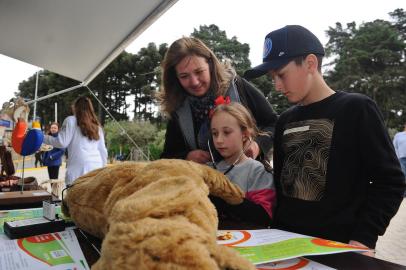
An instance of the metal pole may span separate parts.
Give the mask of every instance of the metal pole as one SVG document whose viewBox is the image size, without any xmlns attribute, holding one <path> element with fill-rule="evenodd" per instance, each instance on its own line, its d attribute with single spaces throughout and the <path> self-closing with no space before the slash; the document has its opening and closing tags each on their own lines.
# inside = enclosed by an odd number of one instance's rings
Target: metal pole
<svg viewBox="0 0 406 270">
<path fill-rule="evenodd" d="M 68 88 L 51 94 L 38 98 L 34 100 L 27 101 L 26 104 L 28 105 L 32 103 L 38 102 L 49 98 L 55 96 L 68 92 L 74 90 L 83 86 L 84 85 L 80 84 L 79 85 Z"/>
<path fill-rule="evenodd" d="M 36 82 L 35 89 L 34 100 L 35 100 L 34 104 L 33 117 L 33 122 L 36 118 L 36 109 L 37 101 L 36 103 L 38 88 L 39 72 L 40 71 L 37 71 L 36 76 Z"/>
<path fill-rule="evenodd" d="M 57 118 L 58 120 L 57 115 L 57 102 L 55 102 L 55 121 L 57 124 Z"/>
</svg>

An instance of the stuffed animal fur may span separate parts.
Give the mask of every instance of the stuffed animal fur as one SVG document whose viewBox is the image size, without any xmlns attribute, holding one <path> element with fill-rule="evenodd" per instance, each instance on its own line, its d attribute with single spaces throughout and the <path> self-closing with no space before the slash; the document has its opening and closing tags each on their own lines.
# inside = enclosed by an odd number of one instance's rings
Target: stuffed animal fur
<svg viewBox="0 0 406 270">
<path fill-rule="evenodd" d="M 76 180 L 74 184 L 68 191 L 65 201 L 64 213 L 72 218 L 77 226 L 97 237 L 104 238 L 100 258 L 91 268 L 95 270 L 120 269 L 232 269 L 255 269 L 253 265 L 231 248 L 219 245 L 215 242 L 218 223 L 217 212 L 208 198 L 208 193 L 221 198 L 230 204 L 240 204 L 243 199 L 243 192 L 222 174 L 206 166 L 184 160 L 160 160 L 152 162 L 127 162 L 93 171 Z"/>
</svg>

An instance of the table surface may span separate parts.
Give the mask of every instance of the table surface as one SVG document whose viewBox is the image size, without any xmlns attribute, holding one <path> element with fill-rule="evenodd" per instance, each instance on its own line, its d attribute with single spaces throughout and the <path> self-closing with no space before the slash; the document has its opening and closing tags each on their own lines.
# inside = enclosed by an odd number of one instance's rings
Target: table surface
<svg viewBox="0 0 406 270">
<path fill-rule="evenodd" d="M 404 266 L 375 258 L 366 256 L 355 252 L 344 252 L 346 253 L 312 256 L 307 256 L 306 258 L 337 269 L 352 269 L 385 270 L 406 270 L 406 266 Z M 100 257 L 101 244 L 101 240 L 77 228 L 74 230 L 79 242 L 81 248 L 89 266 L 93 265 Z M 246 229 L 248 230 L 265 228 L 259 226 L 241 222 L 236 223 L 232 222 L 223 221 L 219 223 L 219 229 Z M 34 207 L 33 205 L 29 205 L 28 208 Z M 20 207 L 16 207 L 21 209 L 21 204 Z"/>
<path fill-rule="evenodd" d="M 406 270 L 406 266 L 396 264 L 386 261 L 371 257 L 366 256 L 355 252 L 344 252 L 346 253 L 331 254 L 327 255 L 307 256 L 306 258 L 337 269 L 357 269 L 380 270 Z M 93 265 L 97 261 L 99 257 L 99 252 L 101 248 L 101 243 L 100 239 L 98 239 L 78 229 L 74 229 L 78 239 L 78 240 L 89 266 Z"/>
<path fill-rule="evenodd" d="M 42 200 L 37 200 L 33 202 L 28 202 L 22 201 L 19 203 L 0 203 L 0 210 L 9 210 L 26 209 L 40 207 L 42 207 Z M 61 201 L 60 200 L 59 198 L 54 195 L 50 194 L 48 195 L 52 195 L 52 201 L 57 202 Z M 33 191 L 28 191 L 31 192 L 47 192 L 44 190 L 35 190 Z M 5 195 L 12 194 L 9 192 L 4 192 Z"/>
</svg>

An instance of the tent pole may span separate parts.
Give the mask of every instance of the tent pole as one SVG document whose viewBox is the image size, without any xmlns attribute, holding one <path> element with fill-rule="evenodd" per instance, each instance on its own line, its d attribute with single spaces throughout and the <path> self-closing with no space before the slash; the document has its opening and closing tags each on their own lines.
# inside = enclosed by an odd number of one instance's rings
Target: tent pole
<svg viewBox="0 0 406 270">
<path fill-rule="evenodd" d="M 76 86 L 71 87 L 57 92 L 32 100 L 26 102 L 27 105 L 50 98 L 64 93 L 72 91 L 78 88 L 83 87 L 83 83 L 80 84 Z"/>
</svg>

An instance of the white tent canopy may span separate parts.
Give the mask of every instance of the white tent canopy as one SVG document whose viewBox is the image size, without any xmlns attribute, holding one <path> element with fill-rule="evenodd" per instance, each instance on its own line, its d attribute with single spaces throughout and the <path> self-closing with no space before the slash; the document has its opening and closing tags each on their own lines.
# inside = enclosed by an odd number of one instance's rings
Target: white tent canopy
<svg viewBox="0 0 406 270">
<path fill-rule="evenodd" d="M 79 81 L 85 86 L 92 80 L 118 55 L 138 36 L 147 28 L 161 15 L 173 5 L 177 0 L 31 0 L 0 0 L 0 53 L 19 60 L 26 62 Z"/>
</svg>

